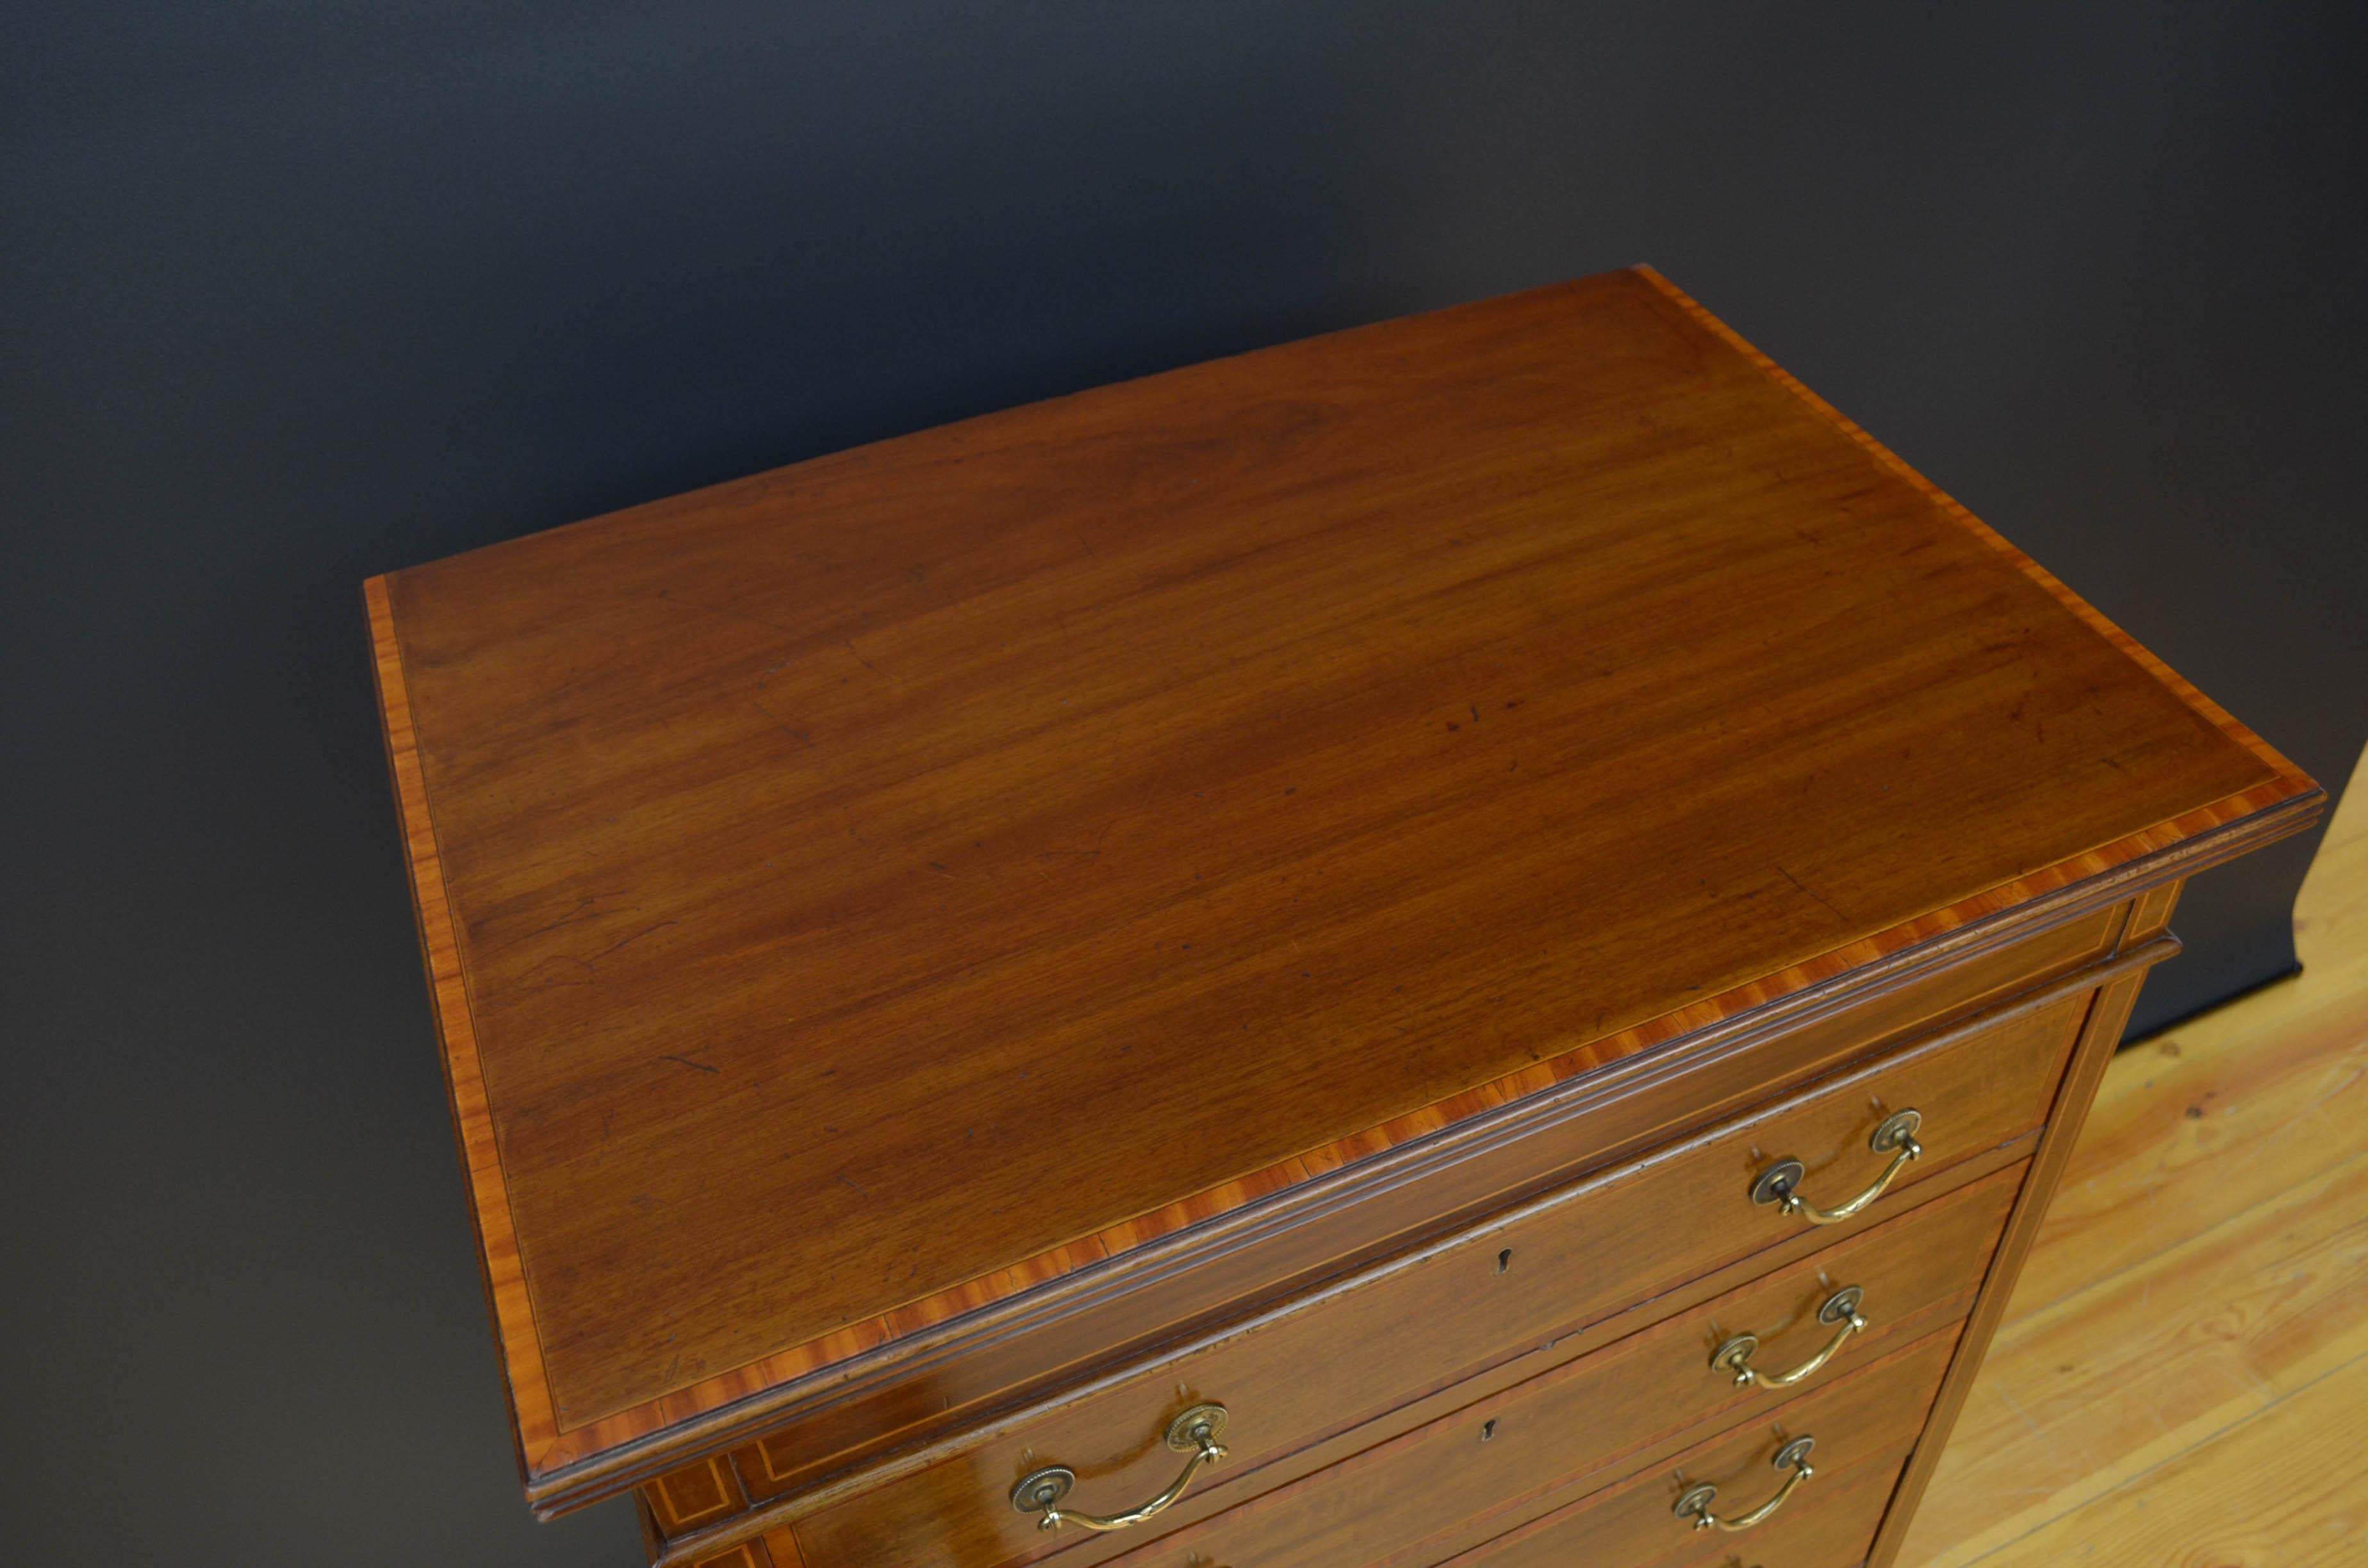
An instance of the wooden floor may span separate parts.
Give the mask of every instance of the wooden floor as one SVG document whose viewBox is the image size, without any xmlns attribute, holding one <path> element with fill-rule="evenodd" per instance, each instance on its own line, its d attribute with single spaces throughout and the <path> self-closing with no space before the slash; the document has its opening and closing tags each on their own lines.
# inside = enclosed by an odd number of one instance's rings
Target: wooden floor
<svg viewBox="0 0 2368 1568">
<path fill-rule="evenodd" d="M 1903 1567 L 2253 1568 L 2257 1565 L 2368 1564 L 2368 756 L 2362 759 L 2296 907 L 2296 933 L 2305 971 L 2124 1052 L 2112 1063 L 2066 1180 L 1900 1560 Z"/>
</svg>

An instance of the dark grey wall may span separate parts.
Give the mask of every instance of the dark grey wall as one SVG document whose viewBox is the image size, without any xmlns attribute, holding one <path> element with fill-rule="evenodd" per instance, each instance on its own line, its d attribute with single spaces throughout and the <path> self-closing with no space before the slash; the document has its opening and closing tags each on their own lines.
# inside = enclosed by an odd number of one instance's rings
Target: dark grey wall
<svg viewBox="0 0 2368 1568">
<path fill-rule="evenodd" d="M 364 574 L 941 420 L 1312 332 L 1650 259 L 2334 786 L 2368 736 L 2368 537 L 2357 504 L 2368 128 L 2358 6 L 1440 6 L 434 3 L 405 7 L 81 0 L 10 9 L 0 55 L 0 519 L 5 519 L 6 1045 L 6 1555 L 53 1563 L 629 1562 L 638 1551 L 624 1506 L 534 1528 L 517 1500 L 373 726 L 357 585 Z M 2149 1017 L 2182 1012 L 2287 965 L 2286 910 L 2311 846 L 2297 843 L 2200 881 L 2181 922 L 2193 951 L 2155 982 Z"/>
</svg>

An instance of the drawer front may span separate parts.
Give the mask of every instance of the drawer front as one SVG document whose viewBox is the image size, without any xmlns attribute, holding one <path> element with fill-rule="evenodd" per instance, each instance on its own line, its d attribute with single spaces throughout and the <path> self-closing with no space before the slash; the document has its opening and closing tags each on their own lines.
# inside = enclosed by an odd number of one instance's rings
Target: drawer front
<svg viewBox="0 0 2368 1568">
<path fill-rule="evenodd" d="M 1364 1568 L 1376 1540 L 1397 1543 L 1391 1555 L 1431 1562 L 1639 1466 L 1685 1441 L 1684 1434 L 1730 1425 L 1845 1376 L 1903 1345 L 1963 1319 L 1977 1290 L 2023 1173 L 2019 1165 L 1606 1347 L 1118 1558 L 1126 1568 L 1189 1568 L 1195 1562 L 1258 1564 L 1259 1568 Z M 1712 1361 L 1718 1348 L 1744 1331 L 1763 1340 L 1749 1362 L 1779 1375 L 1805 1364 L 1839 1336 L 1843 1349 L 1809 1379 L 1774 1390 L 1738 1385 Z M 1850 1287 L 1862 1290 L 1862 1333 L 1818 1323 L 1819 1307 Z"/>
<path fill-rule="evenodd" d="M 1457 1568 L 1708 1568 L 1737 1560 L 1764 1568 L 1853 1568 L 1866 1554 L 1901 1471 L 1920 1434 L 1957 1336 L 1953 1326 L 1661 1462 L 1447 1561 Z M 1694 1528 L 1674 1511 L 1688 1490 L 1705 1483 L 1716 1489 L 1707 1506 L 1713 1516 L 1736 1519 L 1773 1497 L 1792 1472 L 1774 1462 L 1789 1442 L 1812 1438 L 1811 1473 L 1764 1522 L 1736 1533 Z M 1410 1568 L 1428 1560 L 1380 1542 L 1369 1563 Z"/>
<path fill-rule="evenodd" d="M 1101 1513 L 1125 1508 L 1160 1493 L 1178 1467 L 1160 1434 L 1180 1410 L 1206 1400 L 1228 1408 L 1227 1460 L 1199 1481 L 1176 1522 L 1228 1506 L 1274 1483 L 1257 1475 L 1259 1465 L 1805 1231 L 1806 1221 L 1751 1199 L 1755 1181 L 1781 1159 L 1798 1161 L 1804 1195 L 1827 1205 L 1864 1188 L 1893 1159 L 1869 1148 L 1870 1134 L 1898 1109 L 1918 1109 L 1923 1156 L 1901 1169 L 1891 1191 L 1830 1235 L 1875 1225 L 1912 1203 L 1914 1187 L 1953 1161 L 1994 1149 L 2039 1126 L 2089 998 L 2083 994 L 1910 1048 L 1529 1204 L 1452 1239 L 1407 1255 L 996 1433 L 973 1449 L 809 1515 L 795 1524 L 795 1539 L 811 1568 L 941 1562 L 976 1568 L 1043 1549 L 1047 1539 L 1008 1500 L 1015 1482 L 1042 1465 L 1064 1465 L 1078 1476 L 1072 1506 Z M 1106 1541 L 1084 1555 L 1096 1560 L 1121 1549 Z"/>
</svg>

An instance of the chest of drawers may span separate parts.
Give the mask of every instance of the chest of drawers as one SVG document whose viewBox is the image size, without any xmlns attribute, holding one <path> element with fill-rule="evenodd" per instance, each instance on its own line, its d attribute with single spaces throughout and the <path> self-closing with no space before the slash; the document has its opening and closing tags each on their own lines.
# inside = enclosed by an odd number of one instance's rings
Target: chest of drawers
<svg viewBox="0 0 2368 1568">
<path fill-rule="evenodd" d="M 383 720 L 453 1114 L 529 1503 L 546 1516 L 631 1491 L 658 1564 L 1396 1568 L 1889 1562 L 2147 968 L 2176 951 L 2168 920 L 2186 876 L 2311 823 L 2323 797 L 2294 767 L 1660 278 L 1643 268 L 1269 349 L 921 433 L 371 580 L 366 589 Z"/>
</svg>

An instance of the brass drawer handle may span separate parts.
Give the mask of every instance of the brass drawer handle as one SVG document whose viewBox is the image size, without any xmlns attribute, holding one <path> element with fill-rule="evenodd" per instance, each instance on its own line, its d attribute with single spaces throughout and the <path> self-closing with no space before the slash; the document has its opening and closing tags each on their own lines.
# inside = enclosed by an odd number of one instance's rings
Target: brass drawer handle
<svg viewBox="0 0 2368 1568">
<path fill-rule="evenodd" d="M 1144 1522 L 1179 1500 L 1201 1468 L 1225 1456 L 1228 1450 L 1216 1440 L 1226 1426 L 1227 1413 L 1224 1406 L 1208 1403 L 1186 1409 L 1170 1423 L 1164 1437 L 1167 1448 L 1191 1455 L 1175 1481 L 1158 1495 L 1136 1508 L 1106 1517 L 1064 1510 L 1057 1506 L 1074 1485 L 1076 1474 L 1066 1467 L 1053 1466 L 1038 1470 L 1020 1479 L 1010 1495 L 1013 1507 L 1023 1514 L 1042 1514 L 1037 1528 L 1050 1532 L 1067 1523 L 1098 1532 L 1123 1529 Z"/>
<path fill-rule="evenodd" d="M 1672 1513 L 1680 1519 L 1691 1519 L 1693 1530 L 1714 1528 L 1725 1531 L 1739 1531 L 1752 1528 L 1773 1515 L 1801 1483 L 1815 1474 L 1807 1458 L 1814 1446 L 1814 1438 L 1806 1435 L 1786 1443 L 1772 1458 L 1774 1468 L 1792 1471 L 1773 1496 L 1750 1511 L 1728 1519 L 1716 1517 L 1710 1511 L 1717 1488 L 1705 1483 L 1688 1489 L 1675 1503 Z"/>
<path fill-rule="evenodd" d="M 1828 1210 L 1806 1202 L 1796 1190 L 1805 1173 L 1799 1160 L 1789 1157 L 1776 1162 L 1759 1175 L 1749 1191 L 1756 1205 L 1777 1205 L 1784 1214 L 1800 1216 L 1814 1224 L 1831 1224 L 1850 1219 L 1877 1199 L 1908 1163 L 1919 1158 L 1923 1151 L 1915 1135 L 1920 1127 L 1920 1114 L 1911 1108 L 1886 1118 L 1870 1138 L 1870 1147 L 1877 1153 L 1893 1153 L 1891 1162 L 1863 1192 Z"/>
<path fill-rule="evenodd" d="M 1770 1375 L 1760 1371 L 1749 1364 L 1760 1343 L 1757 1335 L 1748 1333 L 1736 1335 L 1721 1345 L 1710 1359 L 1713 1370 L 1730 1372 L 1736 1386 L 1753 1385 L 1771 1390 L 1792 1386 L 1815 1373 L 1833 1358 L 1851 1337 L 1868 1328 L 1868 1322 L 1860 1312 L 1863 1293 L 1860 1287 L 1850 1286 L 1838 1291 L 1818 1308 L 1816 1321 L 1838 1328 L 1823 1348 L 1786 1373 Z"/>
</svg>

